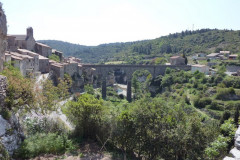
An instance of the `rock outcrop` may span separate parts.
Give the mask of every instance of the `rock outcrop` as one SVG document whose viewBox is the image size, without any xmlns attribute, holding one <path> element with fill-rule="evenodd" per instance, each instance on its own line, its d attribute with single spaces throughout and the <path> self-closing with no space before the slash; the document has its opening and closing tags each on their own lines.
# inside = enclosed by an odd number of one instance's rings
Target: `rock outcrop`
<svg viewBox="0 0 240 160">
<path fill-rule="evenodd" d="M 1 1 L 0 4 L 0 71 L 4 70 L 3 69 L 3 63 L 5 60 L 4 52 L 6 51 L 7 47 L 7 26 L 6 15 L 4 14 L 4 10 L 3 12 Z"/>
<path fill-rule="evenodd" d="M 0 142 L 4 147 L 6 151 L 7 151 L 9 155 L 12 155 L 14 151 L 18 148 L 23 139 L 23 134 L 21 130 L 20 131 L 20 126 L 15 115 L 12 115 L 10 119 L 9 120 L 5 120 L 0 114 Z"/>
</svg>

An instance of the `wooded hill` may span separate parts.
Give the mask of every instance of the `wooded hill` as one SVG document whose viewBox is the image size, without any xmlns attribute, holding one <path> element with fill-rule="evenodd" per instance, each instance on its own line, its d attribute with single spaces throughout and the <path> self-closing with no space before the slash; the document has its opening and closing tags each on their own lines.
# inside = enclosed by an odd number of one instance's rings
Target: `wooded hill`
<svg viewBox="0 0 240 160">
<path fill-rule="evenodd" d="M 145 59 L 151 59 L 155 57 L 160 57 L 167 54 L 174 54 L 185 53 L 186 55 L 190 55 L 201 52 L 209 53 L 213 52 L 217 52 L 221 50 L 229 50 L 233 53 L 237 53 L 240 52 L 240 31 L 227 30 L 209 29 L 200 29 L 202 30 L 191 31 L 187 30 L 180 33 L 169 34 L 168 36 L 163 36 L 159 38 L 151 40 L 135 41 L 136 42 L 117 43 L 103 44 L 96 46 L 85 46 L 61 41 L 51 40 L 40 40 L 39 42 L 46 44 L 63 52 L 64 52 L 64 56 L 75 56 L 80 58 L 86 63 L 102 63 L 110 61 L 124 61 L 124 63 L 141 63 Z"/>
</svg>

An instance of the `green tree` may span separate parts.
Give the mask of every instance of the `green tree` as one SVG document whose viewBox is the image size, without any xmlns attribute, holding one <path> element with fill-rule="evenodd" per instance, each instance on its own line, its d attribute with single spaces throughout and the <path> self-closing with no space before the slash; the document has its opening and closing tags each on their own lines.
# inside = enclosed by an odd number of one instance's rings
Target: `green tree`
<svg viewBox="0 0 240 160">
<path fill-rule="evenodd" d="M 51 80 L 48 79 L 41 82 L 40 85 L 36 86 L 35 91 L 36 91 L 36 95 L 37 103 L 35 105 L 37 109 L 38 113 L 39 112 L 39 108 L 42 114 L 46 114 L 50 111 L 56 111 L 57 109 L 57 105 L 56 105 L 59 99 L 59 97 L 58 92 L 59 92 L 57 87 L 55 86 L 54 85 L 52 80 Z"/>
<path fill-rule="evenodd" d="M 59 79 L 59 82 L 57 86 L 57 92 L 60 99 L 65 99 L 69 96 L 70 92 L 70 89 L 72 85 L 72 81 L 71 77 L 67 74 L 64 74 L 64 79 Z"/>
<path fill-rule="evenodd" d="M 10 110 L 12 110 L 17 111 L 20 107 L 24 107 L 25 109 L 29 110 L 28 106 L 32 106 L 35 102 L 36 98 L 35 100 L 34 82 L 33 80 L 28 78 L 24 78 L 21 74 L 19 70 L 10 65 L 7 65 L 1 74 L 6 76 L 7 78 L 8 85 L 7 86 L 5 103 L 6 101 L 6 107 Z"/>
<path fill-rule="evenodd" d="M 185 52 L 182 57 L 185 59 L 185 63 L 187 66 L 188 61 L 187 56 L 186 58 Z"/>
<path fill-rule="evenodd" d="M 66 113 L 70 119 L 77 127 L 76 126 L 77 131 L 80 135 L 81 136 L 85 138 L 89 138 L 96 139 L 96 134 L 100 136 L 101 134 L 102 127 L 102 123 L 104 116 L 105 111 L 106 113 L 106 108 L 103 104 L 103 100 L 101 99 L 97 99 L 92 95 L 88 94 L 84 94 L 80 96 L 79 96 L 77 100 L 78 101 L 69 101 L 67 104 Z"/>
</svg>

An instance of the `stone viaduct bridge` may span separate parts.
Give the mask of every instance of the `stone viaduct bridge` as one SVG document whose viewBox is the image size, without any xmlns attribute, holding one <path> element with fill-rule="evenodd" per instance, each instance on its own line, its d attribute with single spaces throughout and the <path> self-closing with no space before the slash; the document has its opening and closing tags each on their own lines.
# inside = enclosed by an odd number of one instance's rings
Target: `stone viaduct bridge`
<svg viewBox="0 0 240 160">
<path fill-rule="evenodd" d="M 180 70 L 184 70 L 186 71 L 191 70 L 191 66 L 187 65 L 101 65 L 87 64 L 83 64 L 82 66 L 83 70 L 89 68 L 95 68 L 96 70 L 96 74 L 100 76 L 98 77 L 101 77 L 102 85 L 102 98 L 105 99 L 106 97 L 106 78 L 109 72 L 111 72 L 117 70 L 124 71 L 125 74 L 126 72 L 127 80 L 127 100 L 130 102 L 132 99 L 131 83 L 132 75 L 135 71 L 140 70 L 148 70 L 151 74 L 153 78 L 153 79 L 159 75 L 164 75 L 166 68 L 176 69 Z"/>
</svg>

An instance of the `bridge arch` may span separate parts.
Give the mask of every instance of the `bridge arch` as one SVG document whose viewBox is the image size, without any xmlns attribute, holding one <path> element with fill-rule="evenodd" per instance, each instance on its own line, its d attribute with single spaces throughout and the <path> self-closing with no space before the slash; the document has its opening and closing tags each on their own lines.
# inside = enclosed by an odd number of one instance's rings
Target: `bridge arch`
<svg viewBox="0 0 240 160">
<path fill-rule="evenodd" d="M 119 70 L 123 71 L 126 73 L 127 81 L 127 100 L 130 102 L 132 99 L 132 93 L 131 89 L 132 85 L 131 82 L 132 76 L 135 71 L 144 69 L 145 70 L 149 71 L 151 73 L 153 80 L 156 76 L 160 75 L 164 75 L 165 71 L 167 67 L 174 69 L 191 70 L 191 66 L 183 65 L 179 66 L 173 65 L 94 65 L 92 64 L 88 65 L 84 65 L 83 63 L 82 67 L 83 71 L 85 69 L 94 68 L 96 73 L 94 74 L 100 75 L 102 83 L 102 96 L 104 100 L 106 97 L 106 78 L 108 73 L 112 71 Z"/>
</svg>

